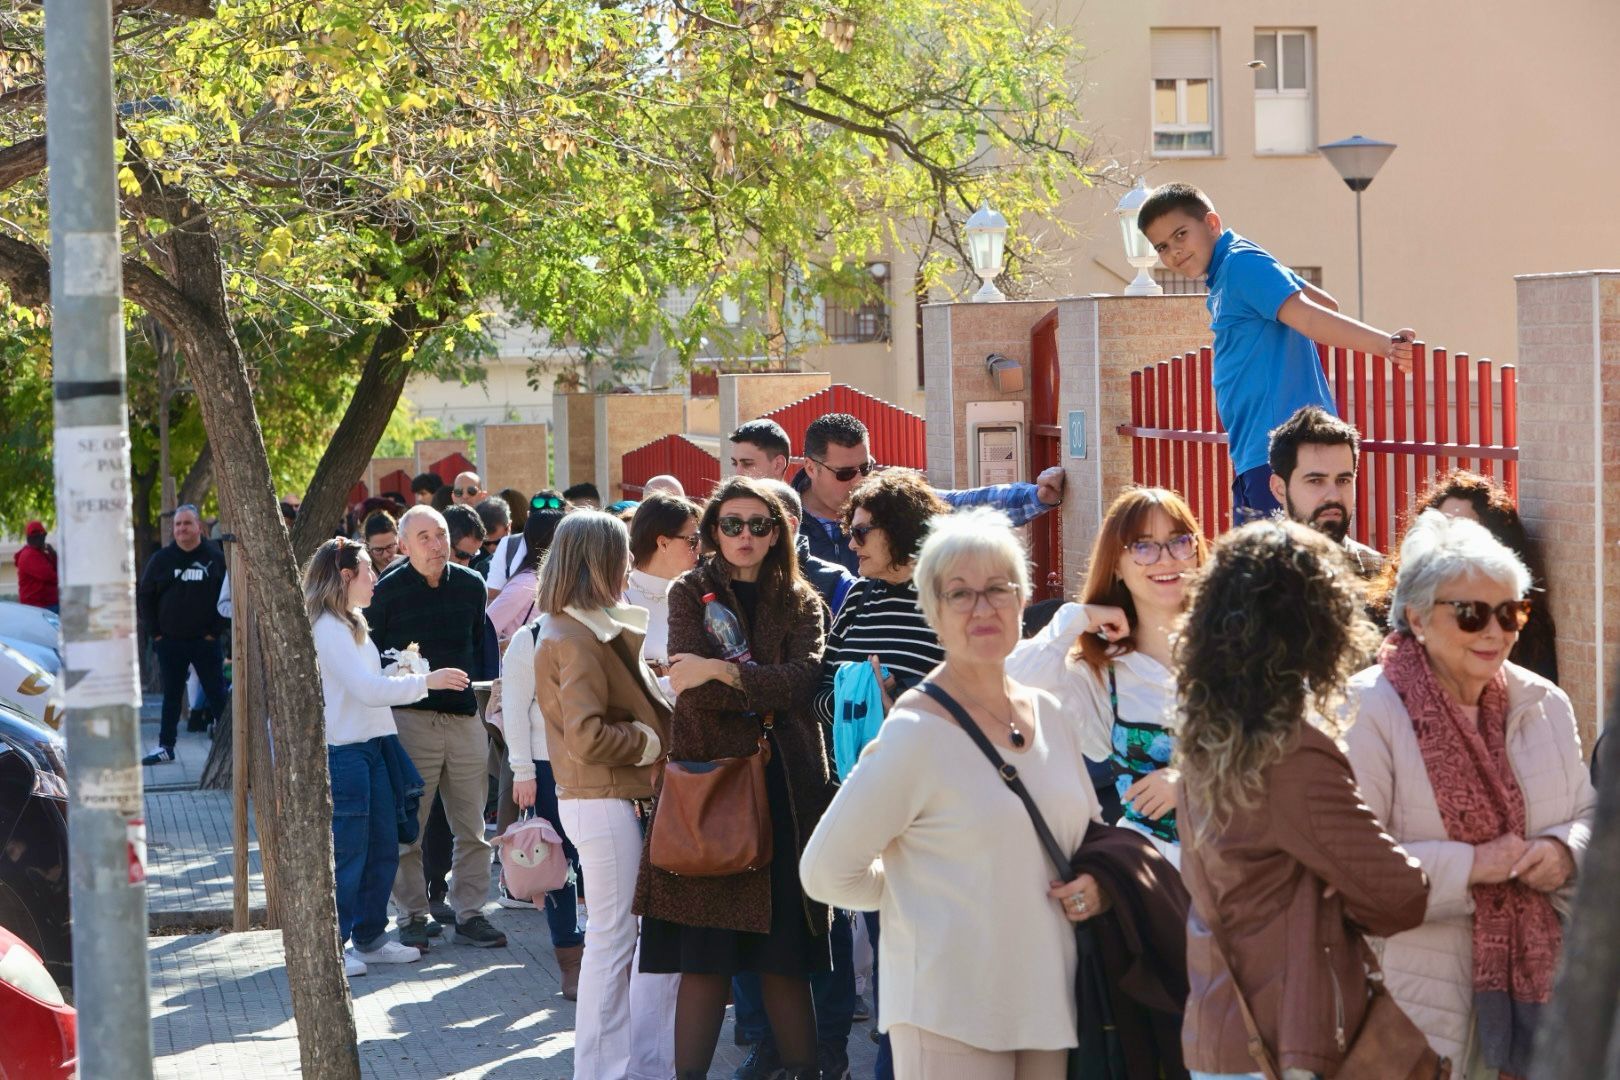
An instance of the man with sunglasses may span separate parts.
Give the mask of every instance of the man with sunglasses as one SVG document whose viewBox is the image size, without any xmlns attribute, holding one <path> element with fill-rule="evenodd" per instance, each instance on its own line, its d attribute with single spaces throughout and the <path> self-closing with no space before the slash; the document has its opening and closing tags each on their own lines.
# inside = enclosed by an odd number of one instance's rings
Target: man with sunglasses
<svg viewBox="0 0 1620 1080">
<path fill-rule="evenodd" d="M 1341 545 L 1352 567 L 1365 581 L 1377 577 L 1386 562 L 1383 554 L 1349 536 L 1356 493 L 1356 477 L 1359 464 L 1360 438 L 1357 428 L 1313 404 L 1302 407 L 1269 434 L 1270 489 L 1290 519 L 1313 528 Z"/>
<path fill-rule="evenodd" d="M 475 506 L 489 496 L 483 487 L 478 473 L 467 471 L 457 475 L 452 487 L 452 502 L 458 505 Z"/>
<path fill-rule="evenodd" d="M 800 488 L 806 517 L 804 530 L 812 554 L 856 572 L 856 553 L 850 549 L 842 529 L 841 508 L 855 486 L 878 466 L 871 456 L 868 432 L 863 422 L 850 414 L 834 413 L 817 418 L 806 430 L 804 445 L 804 483 Z M 1024 525 L 1062 502 L 1066 475 L 1061 465 L 1042 472 L 1035 483 L 1001 484 L 967 490 L 937 492 L 954 510 L 985 505 L 1006 513 L 1015 527 Z"/>
</svg>

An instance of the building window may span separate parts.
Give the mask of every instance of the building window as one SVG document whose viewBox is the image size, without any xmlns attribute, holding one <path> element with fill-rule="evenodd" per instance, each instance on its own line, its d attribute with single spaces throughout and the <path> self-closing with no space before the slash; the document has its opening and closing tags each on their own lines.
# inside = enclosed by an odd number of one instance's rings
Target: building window
<svg viewBox="0 0 1620 1080">
<path fill-rule="evenodd" d="M 1208 292 L 1204 279 L 1185 276 L 1174 271 L 1160 267 L 1152 270 L 1152 275 L 1157 283 L 1162 287 L 1166 295 L 1202 295 Z M 1320 267 L 1304 266 L 1289 267 L 1290 269 L 1315 288 L 1322 288 L 1322 272 Z"/>
<path fill-rule="evenodd" d="M 1254 32 L 1254 60 L 1261 62 L 1254 70 L 1255 106 L 1255 154 L 1305 154 L 1313 151 L 1316 144 L 1314 119 L 1313 88 L 1314 81 L 1312 31 L 1303 29 L 1265 29 Z"/>
<path fill-rule="evenodd" d="M 1219 98 L 1216 77 L 1217 36 L 1214 29 L 1155 29 L 1151 31 L 1153 153 L 1159 157 L 1211 156 L 1219 152 L 1218 129 Z"/>
</svg>

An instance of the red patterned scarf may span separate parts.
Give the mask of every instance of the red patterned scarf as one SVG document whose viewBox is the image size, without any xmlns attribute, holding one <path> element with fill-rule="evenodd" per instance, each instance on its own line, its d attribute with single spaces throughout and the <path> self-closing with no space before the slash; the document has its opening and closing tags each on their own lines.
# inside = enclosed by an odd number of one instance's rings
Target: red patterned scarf
<svg viewBox="0 0 1620 1080">
<path fill-rule="evenodd" d="M 1481 694 L 1477 727 L 1437 682 L 1422 646 L 1408 633 L 1391 634 L 1379 651 L 1379 661 L 1409 713 L 1449 839 L 1478 846 L 1509 833 L 1526 836 L 1525 798 L 1508 759 L 1506 745 L 1507 689 L 1505 672 L 1499 670 Z M 1562 926 L 1548 897 L 1517 882 L 1471 885 L 1475 908 L 1473 923 L 1473 974 L 1477 1024 L 1486 1063 L 1502 1071 L 1503 1080 L 1527 1072 L 1539 1006 L 1549 1002 L 1562 941 Z"/>
</svg>

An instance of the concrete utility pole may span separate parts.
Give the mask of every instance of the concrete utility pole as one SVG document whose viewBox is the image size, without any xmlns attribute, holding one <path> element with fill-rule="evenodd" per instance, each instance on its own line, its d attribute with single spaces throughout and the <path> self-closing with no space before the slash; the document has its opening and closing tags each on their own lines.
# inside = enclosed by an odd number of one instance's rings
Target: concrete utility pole
<svg viewBox="0 0 1620 1080">
<path fill-rule="evenodd" d="M 112 78 L 112 5 L 105 0 L 46 0 L 46 70 L 57 513 L 63 560 L 63 613 L 70 799 L 70 862 L 76 1004 L 79 1012 L 78 1076 L 145 1080 L 153 1075 L 148 988 L 145 835 L 139 750 L 139 700 L 130 475 Z"/>
</svg>

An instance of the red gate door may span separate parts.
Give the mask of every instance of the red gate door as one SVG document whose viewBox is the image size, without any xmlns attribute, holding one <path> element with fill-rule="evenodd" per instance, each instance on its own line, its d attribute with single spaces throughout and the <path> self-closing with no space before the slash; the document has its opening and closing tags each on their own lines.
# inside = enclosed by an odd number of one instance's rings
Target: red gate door
<svg viewBox="0 0 1620 1080">
<path fill-rule="evenodd" d="M 1060 384 L 1056 335 L 1059 318 L 1055 309 L 1035 324 L 1031 332 L 1031 467 L 1034 474 L 1063 463 L 1062 430 L 1057 414 Z M 1058 598 L 1064 594 L 1062 555 L 1061 510 L 1054 508 L 1031 524 L 1035 577 L 1032 583 L 1034 599 Z"/>
</svg>

